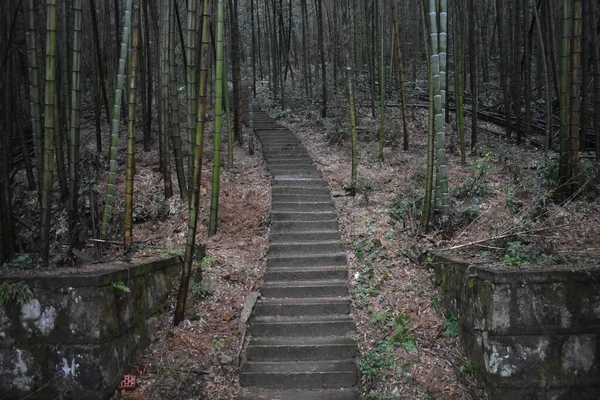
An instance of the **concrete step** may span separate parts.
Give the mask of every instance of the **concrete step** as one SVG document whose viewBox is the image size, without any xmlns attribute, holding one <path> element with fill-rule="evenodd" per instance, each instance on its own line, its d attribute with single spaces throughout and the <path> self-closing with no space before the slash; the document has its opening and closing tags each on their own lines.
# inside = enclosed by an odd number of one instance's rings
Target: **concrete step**
<svg viewBox="0 0 600 400">
<path fill-rule="evenodd" d="M 336 297 L 324 297 L 320 298 L 263 298 L 257 303 L 254 312 L 254 316 L 271 316 L 275 315 L 282 316 L 298 316 L 348 314 L 350 311 L 350 304 L 348 299 Z"/>
<path fill-rule="evenodd" d="M 276 201 L 278 202 L 272 202 L 272 211 L 294 211 L 303 212 L 326 211 L 334 211 L 335 209 L 331 200 L 319 202 L 296 202 L 292 201 L 288 202 Z"/>
<path fill-rule="evenodd" d="M 267 267 L 277 268 L 282 267 L 292 268 L 303 267 L 334 266 L 345 266 L 347 262 L 346 252 L 338 252 L 340 253 L 322 254 L 307 254 L 281 255 L 267 256 Z"/>
<path fill-rule="evenodd" d="M 324 194 L 294 193 L 290 194 L 284 193 L 274 193 L 271 197 L 272 202 L 327 202 L 327 201 L 331 202 L 331 198 L 329 194 L 330 193 Z"/>
<path fill-rule="evenodd" d="M 316 195 L 325 196 L 330 196 L 330 191 L 328 187 L 290 187 L 279 186 L 275 187 L 272 187 L 271 190 L 272 195 L 301 195 L 312 196 Z"/>
<path fill-rule="evenodd" d="M 247 348 L 246 357 L 247 362 L 265 362 L 306 361 L 349 360 L 356 356 L 357 348 L 356 344 L 353 340 L 343 337 L 318 337 L 314 338 L 294 337 L 289 337 L 285 338 L 252 338 Z"/>
<path fill-rule="evenodd" d="M 302 165 L 310 166 L 314 165 L 314 164 L 310 158 L 303 157 L 297 159 L 277 160 L 269 161 L 269 167 L 277 167 L 289 165 L 290 166 L 304 166 Z"/>
<path fill-rule="evenodd" d="M 357 364 L 352 360 L 340 360 L 336 361 L 284 362 L 245 363 L 240 370 L 240 384 L 244 386 L 252 386 L 273 389 L 333 389 L 353 387 L 358 382 Z"/>
<path fill-rule="evenodd" d="M 298 163 L 287 160 L 289 161 L 286 163 L 281 162 L 277 163 L 268 162 L 268 166 L 269 170 L 313 170 L 318 171 L 313 163 L 303 162 Z"/>
<path fill-rule="evenodd" d="M 305 390 L 287 390 L 243 389 L 240 395 L 240 400 L 359 400 L 358 394 L 355 390 L 349 389 Z"/>
<path fill-rule="evenodd" d="M 264 276 L 264 282 L 281 281 L 299 281 L 322 280 L 346 280 L 348 271 L 346 265 L 343 266 L 332 266 L 310 267 L 298 267 L 294 268 L 282 267 L 278 267 L 268 268 Z"/>
<path fill-rule="evenodd" d="M 326 183 L 323 179 L 317 178 L 304 178 L 306 179 L 299 178 L 294 179 L 274 179 L 271 183 L 273 188 L 282 187 L 288 188 L 295 187 L 309 188 L 310 187 L 327 187 Z"/>
<path fill-rule="evenodd" d="M 264 282 L 261 289 L 261 295 L 266 298 L 301 298 L 346 297 L 348 296 L 347 280 L 327 280 L 325 281 L 278 281 Z"/>
<path fill-rule="evenodd" d="M 268 256 L 287 255 L 326 255 L 345 252 L 345 245 L 336 239 L 332 241 L 308 242 L 302 242 L 270 243 L 269 250 Z"/>
<path fill-rule="evenodd" d="M 261 132 L 270 131 L 278 131 L 287 130 L 287 128 L 279 124 L 271 122 L 267 122 L 263 123 L 255 123 L 253 129 L 256 131 L 263 131 Z"/>
<path fill-rule="evenodd" d="M 305 162 L 309 161 L 312 165 L 312 158 L 307 154 L 284 155 L 278 154 L 273 154 L 269 156 L 264 156 L 268 163 L 272 163 L 275 165 L 279 165 L 283 163 L 288 163 L 295 162 L 298 160 Z"/>
<path fill-rule="evenodd" d="M 324 241 L 341 240 L 341 236 L 338 230 L 331 230 L 329 231 L 315 231 L 311 232 L 289 233 L 271 233 L 269 238 L 271 243 L 286 243 L 290 242 L 311 243 L 316 243 Z"/>
<path fill-rule="evenodd" d="M 322 231 L 339 230 L 339 225 L 336 219 L 330 219 L 332 220 L 312 221 L 273 221 L 271 225 L 271 233 L 293 233 Z"/>
<path fill-rule="evenodd" d="M 275 178 L 288 177 L 286 178 L 302 177 L 300 178 L 313 177 L 321 177 L 320 171 L 316 170 L 283 170 L 269 171 L 271 175 Z"/>
<path fill-rule="evenodd" d="M 256 317 L 250 326 L 250 330 L 253 337 L 297 337 L 301 336 L 308 337 L 343 336 L 355 330 L 354 322 L 350 316 L 326 315 L 328 316 L 285 317 Z"/>
<path fill-rule="evenodd" d="M 295 162 L 300 159 L 302 162 L 307 162 L 309 161 L 312 165 L 312 158 L 307 154 L 284 155 L 278 154 L 273 154 L 268 157 L 264 156 L 268 163 L 272 163 L 275 165 L 279 165 L 283 163 L 288 163 Z"/>
<path fill-rule="evenodd" d="M 273 211 L 271 214 L 272 221 L 325 221 L 335 219 L 336 215 L 335 212 L 324 211 L 322 212 L 297 212 L 289 211 L 291 212 L 281 211 Z"/>
</svg>

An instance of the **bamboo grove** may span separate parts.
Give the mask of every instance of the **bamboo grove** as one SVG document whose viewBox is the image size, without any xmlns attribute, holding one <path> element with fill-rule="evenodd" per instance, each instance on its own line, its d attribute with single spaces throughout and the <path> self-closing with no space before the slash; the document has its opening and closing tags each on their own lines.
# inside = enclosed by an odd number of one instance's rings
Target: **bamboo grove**
<svg viewBox="0 0 600 400">
<path fill-rule="evenodd" d="M 427 231 L 432 216 L 450 217 L 451 202 L 445 153 L 449 143 L 457 143 L 463 164 L 476 149 L 482 120 L 503 126 L 504 137 L 518 144 L 531 139 L 559 157 L 559 199 L 575 191 L 581 152 L 592 151 L 600 159 L 600 89 L 599 12 L 596 0 L 407 0 L 45 0 L 4 0 L 0 16 L 1 97 L 0 104 L 0 265 L 19 252 L 35 253 L 44 265 L 51 261 L 51 242 L 58 240 L 52 228 L 59 211 L 68 216 L 68 254 L 88 238 L 113 240 L 120 234 L 126 249 L 134 244 L 132 212 L 135 199 L 135 152 L 158 148 L 164 196 L 180 195 L 190 207 L 185 257 L 187 273 L 192 263 L 199 215 L 209 215 L 209 234 L 217 232 L 220 167 L 234 167 L 233 145 L 254 149 L 252 135 L 244 137 L 242 126 L 242 84 L 255 96 L 260 85 L 267 86 L 273 104 L 281 109 L 314 107 L 322 119 L 340 121 L 351 144 L 350 188 L 356 190 L 359 163 L 374 165 L 378 160 L 359 160 L 360 119 L 367 113 L 381 122 L 378 134 L 380 161 L 387 145 L 403 142 L 401 152 L 413 151 L 410 135 L 428 135 L 427 172 L 421 230 Z M 213 160 L 210 210 L 200 210 L 198 203 L 206 133 L 211 133 Z M 32 221 L 21 221 L 12 213 L 16 192 L 25 190 L 37 201 L 39 212 Z M 429 129 L 410 131 L 409 98 L 429 103 Z M 90 176 L 82 176 L 84 158 L 106 160 L 106 169 L 99 168 Z M 106 191 L 94 199 L 88 187 L 98 180 L 105 183 Z M 383 121 L 386 115 L 396 122 L 396 132 L 385 132 Z M 100 216 L 82 212 L 88 203 L 103 210 Z M 25 244 L 23 230 L 38 232 Z M 96 134 L 81 137 L 87 126 Z M 119 164 L 119 151 L 125 154 L 126 163 Z M 491 97 L 494 105 L 480 106 Z M 116 184 L 123 175 L 124 188 Z"/>
</svg>

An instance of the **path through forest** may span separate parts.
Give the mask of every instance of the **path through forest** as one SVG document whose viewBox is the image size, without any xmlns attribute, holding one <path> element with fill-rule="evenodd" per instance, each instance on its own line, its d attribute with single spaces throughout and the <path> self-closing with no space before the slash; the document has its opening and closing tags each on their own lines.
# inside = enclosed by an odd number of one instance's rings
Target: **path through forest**
<svg viewBox="0 0 600 400">
<path fill-rule="evenodd" d="M 244 399 L 356 399 L 358 379 L 356 360 L 356 342 L 347 335 L 356 329 L 350 313 L 350 303 L 348 298 L 346 249 L 341 240 L 337 218 L 329 189 L 306 149 L 292 132 L 279 124 L 265 112 L 255 112 L 250 116 L 247 107 L 244 111 L 245 123 L 252 122 L 256 134 L 262 143 L 263 153 L 271 176 L 272 200 L 270 243 L 264 280 L 261 290 L 262 297 L 257 303 L 250 326 L 251 337 L 240 373 L 240 381 Z"/>
</svg>

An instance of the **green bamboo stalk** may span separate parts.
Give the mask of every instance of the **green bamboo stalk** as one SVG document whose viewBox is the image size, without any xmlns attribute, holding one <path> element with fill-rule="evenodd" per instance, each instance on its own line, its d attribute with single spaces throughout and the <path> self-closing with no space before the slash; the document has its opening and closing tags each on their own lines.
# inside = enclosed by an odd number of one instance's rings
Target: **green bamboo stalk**
<svg viewBox="0 0 600 400">
<path fill-rule="evenodd" d="M 592 35 L 592 52 L 594 76 L 594 122 L 595 138 L 596 160 L 600 162 L 600 48 L 597 30 L 595 28 L 595 24 L 598 19 L 598 5 L 595 0 L 589 0 L 590 8 L 589 19 L 590 17 L 590 24 Z"/>
<path fill-rule="evenodd" d="M 41 197 L 40 246 L 40 256 L 43 265 L 49 264 L 50 239 L 50 228 L 54 159 L 55 108 L 56 90 L 56 41 L 57 11 L 56 0 L 46 0 L 46 58 L 44 124 L 44 144 L 43 173 Z"/>
<path fill-rule="evenodd" d="M 64 51 L 61 52 L 62 60 L 61 64 L 62 76 L 62 91 L 64 112 L 63 115 L 65 128 L 68 133 L 65 137 L 67 140 L 67 145 L 70 140 L 71 122 L 71 95 L 69 77 L 69 51 L 68 28 L 69 24 L 67 14 L 67 2 L 65 1 L 62 5 L 62 37 L 61 39 L 64 45 Z M 69 157 L 70 157 L 69 153 L 67 152 Z"/>
<path fill-rule="evenodd" d="M 125 65 L 127 58 L 129 41 L 129 37 L 131 26 L 131 20 L 132 0 L 126 0 L 123 29 L 118 71 L 117 82 L 114 93 L 114 97 L 111 126 L 109 168 L 106 192 L 106 198 L 103 213 L 101 229 L 101 235 L 105 237 L 108 233 L 113 204 L 114 203 L 117 163 L 117 154 L 119 127 L 119 119 L 122 97 L 122 93 L 125 77 Z"/>
<path fill-rule="evenodd" d="M 208 236 L 212 236 L 217 233 L 220 184 L 221 160 L 221 137 L 223 122 L 223 91 L 225 83 L 224 78 L 224 4 L 223 0 L 217 0 L 217 7 L 216 46 L 216 53 L 215 106 L 215 114 L 213 144 L 213 166 L 209 223 Z"/>
<path fill-rule="evenodd" d="M 567 0 L 562 0 L 562 38 L 560 52 L 560 95 L 559 99 L 560 107 L 560 114 L 559 167 L 559 186 L 565 187 L 570 177 L 569 162 L 569 94 L 568 90 L 569 70 L 569 44 L 570 34 L 569 30 L 570 24 L 570 18 Z"/>
<path fill-rule="evenodd" d="M 73 0 L 73 37 L 72 72 L 71 121 L 70 138 L 70 155 L 69 172 L 70 178 L 69 201 L 68 208 L 70 224 L 72 231 L 75 227 L 78 216 L 79 167 L 80 153 L 80 111 L 81 107 L 82 59 L 82 0 Z"/>
<path fill-rule="evenodd" d="M 134 185 L 135 167 L 135 155 L 136 149 L 135 142 L 136 130 L 135 132 L 137 96 L 137 80 L 139 68 L 140 36 L 140 8 L 137 0 L 135 0 L 133 8 L 133 24 L 131 58 L 128 95 L 129 99 L 128 112 L 128 129 L 127 152 L 126 170 L 125 193 L 125 209 L 123 225 L 124 229 L 124 246 L 125 250 L 129 250 L 133 243 L 132 231 L 133 227 Z"/>
<path fill-rule="evenodd" d="M 437 16 L 435 0 L 430 0 L 429 5 L 430 13 L 431 39 L 431 48 L 432 54 L 431 58 L 433 79 L 434 103 L 434 127 L 436 142 L 437 170 L 436 181 L 436 197 L 435 201 L 436 209 L 440 209 L 445 220 L 449 215 L 449 200 L 447 176 L 447 169 L 445 151 L 445 142 L 444 123 L 445 77 L 442 73 L 443 71 L 445 75 L 446 61 L 446 39 L 447 15 L 446 0 L 440 0 L 440 31 L 438 36 L 437 30 Z M 439 36 L 439 51 L 438 48 L 438 38 Z"/>
<path fill-rule="evenodd" d="M 552 124 L 552 90 L 550 86 L 550 73 L 548 65 L 549 63 L 548 54 L 545 50 L 544 36 L 542 32 L 539 14 L 537 7 L 534 2 L 533 7 L 534 15 L 536 22 L 536 26 L 539 42 L 540 49 L 543 59 L 543 71 L 545 79 L 545 105 L 546 111 L 545 136 L 544 147 L 546 152 L 550 150 L 553 132 Z"/>
<path fill-rule="evenodd" d="M 384 5 L 383 0 L 380 0 L 380 6 L 379 11 L 380 17 L 380 83 L 380 113 L 379 117 L 380 121 L 379 128 L 379 157 L 380 161 L 384 161 L 384 134 L 385 112 L 385 37 L 384 14 Z"/>
<path fill-rule="evenodd" d="M 582 31 L 582 0 L 574 0 L 572 4 L 573 6 L 572 13 L 573 17 L 572 32 L 571 59 L 571 84 L 570 115 L 569 138 L 569 166 L 571 178 L 576 178 L 580 171 L 580 99 L 582 79 L 581 74 L 581 53 Z M 570 190 L 575 189 L 571 187 Z"/>
<path fill-rule="evenodd" d="M 354 86 L 353 84 L 354 76 L 351 54 L 351 39 L 348 33 L 349 28 L 348 5 L 343 5 L 343 22 L 346 27 L 346 39 L 344 47 L 345 51 L 346 73 L 348 96 L 349 110 L 349 118 L 351 130 L 351 156 L 352 160 L 351 165 L 351 173 L 350 188 L 353 194 L 355 194 L 356 190 L 358 175 L 358 146 L 356 126 L 356 112 Z"/>
<path fill-rule="evenodd" d="M 169 6 L 172 0 L 164 0 L 161 9 L 162 23 L 160 61 L 157 65 L 160 65 L 159 83 L 160 91 L 160 104 L 161 108 L 160 115 L 160 131 L 159 135 L 161 160 L 161 170 L 163 174 L 164 198 L 170 198 L 173 194 L 169 150 L 169 142 L 171 123 L 171 117 L 169 105 L 169 66 L 168 62 L 169 56 L 169 33 L 170 17 Z"/>
<path fill-rule="evenodd" d="M 232 128 L 233 124 L 232 119 L 232 113 L 230 108 L 229 97 L 229 90 L 227 80 L 225 80 L 224 85 L 224 100 L 226 113 L 227 129 L 227 143 L 228 151 L 227 168 L 229 169 L 233 168 L 234 161 L 233 146 L 233 135 Z M 227 77 L 227 60 L 225 57 L 224 61 L 225 65 L 225 74 Z"/>
<path fill-rule="evenodd" d="M 197 107 L 197 83 L 196 62 L 198 50 L 197 45 L 198 29 L 197 22 L 198 0 L 189 0 L 187 12 L 188 16 L 187 25 L 186 50 L 188 63 L 186 84 L 187 88 L 188 126 L 188 186 L 191 191 L 192 183 L 192 172 L 194 156 L 192 150 L 195 131 Z"/>
<path fill-rule="evenodd" d="M 391 9 L 394 29 L 396 40 L 395 39 L 396 57 L 396 61 L 398 65 L 398 74 L 400 94 L 401 107 L 403 130 L 403 150 L 407 151 L 409 148 L 409 133 L 407 125 L 406 104 L 406 95 L 404 77 L 403 63 L 402 58 L 401 41 L 399 27 L 398 25 L 395 0 L 391 0 L 392 10 Z"/>
<path fill-rule="evenodd" d="M 461 162 L 462 166 L 466 164 L 465 128 L 464 109 L 464 89 L 465 85 L 464 72 L 464 28 L 462 22 L 461 2 L 456 2 L 453 10 L 454 20 L 453 25 L 455 40 L 456 72 L 456 90 L 457 130 L 459 142 Z M 472 141 L 472 147 L 476 144 Z"/>
<path fill-rule="evenodd" d="M 28 11 L 27 15 L 28 25 L 28 29 L 26 35 L 28 45 L 29 77 L 30 104 L 31 112 L 31 123 L 33 132 L 35 148 L 35 157 L 39 192 L 41 201 L 42 178 L 43 168 L 43 147 L 41 102 L 38 61 L 36 33 L 37 27 L 35 19 L 35 0 L 28 0 Z"/>
<path fill-rule="evenodd" d="M 187 297 L 192 265 L 195 252 L 196 235 L 199 209 L 199 204 L 202 161 L 206 120 L 206 98 L 207 88 L 208 66 L 210 46 L 210 12 L 211 8 L 210 0 L 204 0 L 200 65 L 199 89 L 198 92 L 199 97 L 196 128 L 194 145 L 193 184 L 190 190 L 189 215 L 185 254 L 176 308 L 174 316 L 174 325 L 178 325 L 184 319 L 185 313 L 185 308 Z M 201 280 L 201 270 L 199 270 L 197 274 Z"/>
<path fill-rule="evenodd" d="M 171 120 L 171 134 L 176 171 L 181 199 L 188 199 L 187 186 L 183 164 L 182 148 L 181 141 L 180 128 L 178 91 L 177 86 L 177 70 L 175 62 L 175 6 L 174 8 L 175 0 L 170 0 L 169 36 L 168 58 L 169 70 L 169 85 Z"/>
<path fill-rule="evenodd" d="M 523 131 L 523 135 L 528 138 L 531 128 L 531 62 L 532 58 L 530 42 L 530 28 L 529 30 L 530 11 L 529 0 L 524 0 L 524 16 L 525 20 L 524 39 L 524 74 L 525 78 L 524 87 L 525 115 L 525 119 Z"/>
</svg>

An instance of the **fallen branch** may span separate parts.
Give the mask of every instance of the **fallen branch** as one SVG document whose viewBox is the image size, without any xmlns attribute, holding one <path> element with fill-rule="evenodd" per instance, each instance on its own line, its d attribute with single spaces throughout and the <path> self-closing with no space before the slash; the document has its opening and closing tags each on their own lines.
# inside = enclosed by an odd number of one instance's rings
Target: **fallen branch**
<svg viewBox="0 0 600 400">
<path fill-rule="evenodd" d="M 459 245 L 454 246 L 441 250 L 443 251 L 454 250 L 471 246 L 477 245 L 491 241 L 502 239 L 515 236 L 526 235 L 531 233 L 535 233 L 555 229 L 577 225 L 588 221 L 581 221 L 579 222 L 566 224 L 529 230 L 511 233 L 501 235 L 479 240 L 473 241 Z"/>
</svg>

